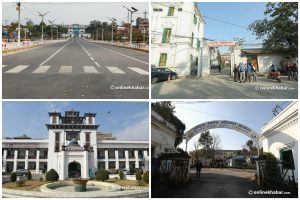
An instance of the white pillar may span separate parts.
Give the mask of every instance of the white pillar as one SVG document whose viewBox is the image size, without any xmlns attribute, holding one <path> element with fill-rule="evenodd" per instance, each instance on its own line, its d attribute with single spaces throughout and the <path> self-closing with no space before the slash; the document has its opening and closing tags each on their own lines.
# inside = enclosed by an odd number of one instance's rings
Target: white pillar
<svg viewBox="0 0 300 200">
<path fill-rule="evenodd" d="M 16 150 L 18 149 L 14 150 L 14 160 L 13 171 L 15 172 L 17 169 L 17 160 L 18 154 L 18 150 Z"/>
<path fill-rule="evenodd" d="M 148 153 L 145 149 L 145 151 L 143 151 L 144 157 L 144 162 L 145 166 L 149 171 L 149 160 Z"/>
<path fill-rule="evenodd" d="M 135 159 L 135 168 L 139 168 L 139 163 L 138 150 L 136 150 L 134 151 Z"/>
<path fill-rule="evenodd" d="M 83 168 L 81 176 L 83 178 L 89 178 L 89 172 L 88 174 L 89 169 L 88 156 L 88 151 L 84 151 L 83 154 L 84 154 L 83 159 L 84 157 L 83 163 L 82 170 Z"/>
<path fill-rule="evenodd" d="M 7 172 L 6 169 L 7 163 L 6 159 L 7 161 L 7 150 L 4 150 L 3 157 L 3 167 L 2 165 L 3 170 L 1 171 L 6 172 Z"/>
<path fill-rule="evenodd" d="M 28 162 L 29 150 L 26 150 L 25 153 L 25 169 L 28 169 Z"/>
<path fill-rule="evenodd" d="M 119 157 L 118 150 L 115 150 L 115 168 L 118 169 L 119 169 Z"/>
<path fill-rule="evenodd" d="M 65 166 L 65 151 L 61 151 L 60 154 L 61 152 L 60 166 L 61 170 L 59 171 L 61 171 L 59 175 L 59 179 L 61 180 L 65 180 L 67 178 L 66 176 L 66 172 L 65 174 L 67 166 Z"/>
<path fill-rule="evenodd" d="M 128 171 L 130 169 L 129 164 L 129 159 L 128 150 L 125 150 L 125 166 Z"/>
<path fill-rule="evenodd" d="M 39 164 L 40 154 L 40 150 L 37 150 L 36 155 L 36 173 L 39 173 Z"/>
<path fill-rule="evenodd" d="M 105 150 L 105 169 L 108 170 L 109 168 L 108 154 L 108 150 Z"/>
</svg>

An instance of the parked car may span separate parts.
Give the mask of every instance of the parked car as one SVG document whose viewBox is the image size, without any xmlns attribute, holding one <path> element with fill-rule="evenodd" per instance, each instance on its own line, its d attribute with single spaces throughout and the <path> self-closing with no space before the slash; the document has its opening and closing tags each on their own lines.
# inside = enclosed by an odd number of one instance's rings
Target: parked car
<svg viewBox="0 0 300 200">
<path fill-rule="evenodd" d="M 151 84 L 156 83 L 160 81 L 165 81 L 169 79 L 169 76 L 171 80 L 173 80 L 177 78 L 177 73 L 167 68 L 161 67 L 152 67 L 151 70 Z"/>
<path fill-rule="evenodd" d="M 25 169 L 18 169 L 20 170 L 16 170 L 16 175 L 19 176 L 26 176 L 29 172 L 29 170 Z"/>
</svg>

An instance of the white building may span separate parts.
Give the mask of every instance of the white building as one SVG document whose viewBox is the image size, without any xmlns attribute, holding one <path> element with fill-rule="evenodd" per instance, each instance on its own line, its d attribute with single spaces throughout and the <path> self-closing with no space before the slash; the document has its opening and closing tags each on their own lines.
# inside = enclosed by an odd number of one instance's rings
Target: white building
<svg viewBox="0 0 300 200">
<path fill-rule="evenodd" d="M 263 146 L 263 151 L 272 153 L 278 160 L 283 162 L 287 162 L 290 167 L 294 169 L 295 177 L 296 182 L 298 182 L 298 126 L 298 102 L 293 102 L 286 108 L 262 128 L 262 134 L 260 138 Z M 291 170 L 289 170 L 287 175 L 291 177 Z"/>
<path fill-rule="evenodd" d="M 11 172 L 20 169 L 27 169 L 34 173 L 41 174 L 53 168 L 57 171 L 61 180 L 77 177 L 87 178 L 94 177 L 96 171 L 100 169 L 124 169 L 148 167 L 149 157 L 148 159 L 149 145 L 149 141 L 120 141 L 113 138 L 110 140 L 97 140 L 97 130 L 99 126 L 95 119 L 96 113 L 86 113 L 81 117 L 79 111 L 66 111 L 64 116 L 59 112 L 49 112 L 50 121 L 46 125 L 48 129 L 48 139 L 42 140 L 37 140 L 26 137 L 20 137 L 11 139 L 7 138 L 2 140 L 2 144 L 3 172 Z"/>
<path fill-rule="evenodd" d="M 151 64 L 157 67 L 166 67 L 178 73 L 178 76 L 202 75 L 202 66 L 209 66 L 209 49 L 207 48 L 203 49 L 204 26 L 205 22 L 196 4 L 192 2 L 178 2 L 174 3 L 152 3 L 151 31 L 152 39 L 151 43 L 152 47 L 151 52 L 152 53 Z"/>
</svg>

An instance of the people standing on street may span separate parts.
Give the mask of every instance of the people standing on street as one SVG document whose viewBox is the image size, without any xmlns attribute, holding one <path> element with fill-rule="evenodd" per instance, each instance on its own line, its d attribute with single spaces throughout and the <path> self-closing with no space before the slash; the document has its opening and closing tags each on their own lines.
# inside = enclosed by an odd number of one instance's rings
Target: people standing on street
<svg viewBox="0 0 300 200">
<path fill-rule="evenodd" d="M 297 64 L 295 63 L 293 63 L 292 70 L 293 76 L 292 76 L 296 82 L 297 80 L 298 82 L 298 71 Z"/>
<path fill-rule="evenodd" d="M 246 67 L 244 63 L 240 62 L 239 66 L 240 78 L 240 84 L 243 80 L 243 83 L 245 83 L 245 73 Z"/>
<path fill-rule="evenodd" d="M 221 76 L 221 65 L 219 65 L 219 72 Z"/>
<path fill-rule="evenodd" d="M 293 67 L 291 63 L 292 62 L 288 62 L 287 66 L 287 70 L 288 80 L 291 80 L 292 71 L 292 67 Z"/>
<path fill-rule="evenodd" d="M 200 178 L 201 171 L 202 167 L 202 162 L 200 161 L 199 160 L 196 164 L 197 175 L 196 176 Z"/>
<path fill-rule="evenodd" d="M 249 84 L 251 82 L 252 70 L 252 64 L 250 63 L 248 63 L 247 68 L 246 72 L 247 70 L 247 75 L 246 82 L 248 78 Z"/>
<path fill-rule="evenodd" d="M 252 70 L 253 80 L 255 83 L 257 80 L 256 69 L 252 66 Z"/>
<path fill-rule="evenodd" d="M 233 68 L 234 78 L 234 82 L 237 82 L 238 68 L 236 64 L 234 64 L 234 70 Z"/>
</svg>

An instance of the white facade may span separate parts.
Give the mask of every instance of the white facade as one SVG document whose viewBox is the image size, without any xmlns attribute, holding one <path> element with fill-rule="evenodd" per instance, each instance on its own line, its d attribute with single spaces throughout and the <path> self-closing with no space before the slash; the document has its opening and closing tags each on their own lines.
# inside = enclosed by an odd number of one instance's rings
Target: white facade
<svg viewBox="0 0 300 200">
<path fill-rule="evenodd" d="M 15 171 L 19 169 L 28 169 L 35 174 L 40 174 L 53 169 L 58 172 L 60 180 L 77 177 L 87 178 L 94 177 L 96 171 L 100 169 L 125 169 L 146 167 L 148 170 L 149 157 L 148 159 L 149 145 L 149 141 L 139 141 L 97 140 L 97 129 L 99 125 L 95 124 L 95 113 L 85 113 L 84 116 L 80 116 L 78 111 L 66 111 L 63 117 L 61 113 L 53 112 L 49 113 L 50 122 L 46 125 L 48 129 L 49 138 L 46 140 L 22 139 L 2 139 L 2 156 L 3 160 L 2 171 L 7 172 Z"/>
<path fill-rule="evenodd" d="M 164 119 L 157 113 L 156 112 L 152 110 L 151 113 L 151 149 L 152 157 L 157 158 L 159 154 L 163 153 L 167 150 L 175 150 L 174 143 L 175 145 L 175 140 L 177 136 L 176 130 L 175 126 Z"/>
<path fill-rule="evenodd" d="M 287 151 L 291 152 L 295 168 L 295 174 L 296 182 L 298 182 L 298 102 L 293 102 L 284 110 L 262 128 L 262 134 L 260 139 L 262 143 L 264 153 L 265 152 L 269 152 L 273 154 L 277 159 L 282 161 L 282 153 Z M 291 175 L 291 171 L 289 171 L 287 175 Z"/>
<path fill-rule="evenodd" d="M 202 52 L 204 32 L 204 20 L 200 12 L 195 3 L 191 2 L 177 2 L 175 3 L 152 3 L 151 34 L 152 34 L 151 49 L 152 56 L 151 60 L 151 64 L 157 67 L 166 67 L 176 72 L 180 76 L 198 75 L 201 76 L 202 70 Z"/>
</svg>

